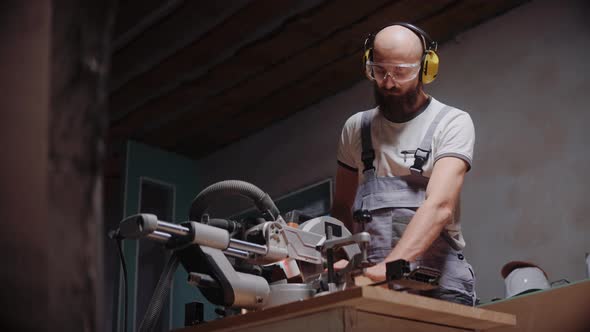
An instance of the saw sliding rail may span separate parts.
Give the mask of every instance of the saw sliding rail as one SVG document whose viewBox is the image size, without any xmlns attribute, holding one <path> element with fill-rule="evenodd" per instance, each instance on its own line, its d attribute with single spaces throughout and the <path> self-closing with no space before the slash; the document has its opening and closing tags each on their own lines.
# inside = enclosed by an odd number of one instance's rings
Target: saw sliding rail
<svg viewBox="0 0 590 332">
<path fill-rule="evenodd" d="M 155 215 L 147 214 L 139 214 L 127 218 L 121 222 L 121 235 L 126 238 L 140 238 L 144 237 L 163 244 L 168 243 L 174 236 L 183 237 L 191 236 L 191 231 L 189 227 L 158 220 Z M 213 240 L 208 240 L 207 245 L 214 248 L 219 249 L 226 255 L 239 258 L 250 258 L 252 254 L 264 255 L 269 251 L 267 246 L 248 242 L 224 236 L 223 233 L 228 234 L 225 230 L 202 224 L 200 224 L 203 228 L 199 230 L 207 230 L 217 234 L 212 235 Z M 198 238 L 205 237 L 198 234 L 194 235 L 198 242 Z"/>
</svg>

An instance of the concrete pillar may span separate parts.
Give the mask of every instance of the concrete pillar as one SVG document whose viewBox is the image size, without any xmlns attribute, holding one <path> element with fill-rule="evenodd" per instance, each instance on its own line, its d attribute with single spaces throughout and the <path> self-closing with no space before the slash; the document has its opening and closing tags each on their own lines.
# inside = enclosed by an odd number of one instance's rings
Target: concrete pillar
<svg viewBox="0 0 590 332">
<path fill-rule="evenodd" d="M 103 304 L 102 299 L 102 239 L 105 235 L 102 225 L 102 162 L 107 121 L 106 102 L 107 98 L 106 81 L 109 68 L 110 33 L 115 13 L 114 1 L 84 1 L 64 0 L 42 1 L 4 0 L 0 6 L 0 107 L 0 135 L 3 148 L 0 166 L 0 203 L 2 270 L 0 281 L 2 289 L 0 318 L 3 330 L 102 331 Z"/>
</svg>

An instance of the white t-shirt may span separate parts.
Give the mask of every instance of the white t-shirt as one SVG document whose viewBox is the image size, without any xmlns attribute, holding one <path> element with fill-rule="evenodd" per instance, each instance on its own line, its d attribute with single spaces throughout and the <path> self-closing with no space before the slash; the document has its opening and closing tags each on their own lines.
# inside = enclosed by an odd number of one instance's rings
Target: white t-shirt
<svg viewBox="0 0 590 332">
<path fill-rule="evenodd" d="M 414 152 L 419 146 L 435 116 L 445 105 L 432 97 L 430 103 L 424 111 L 413 119 L 404 123 L 394 123 L 386 119 L 380 111 L 376 112 L 371 125 L 371 133 L 375 155 L 375 165 L 377 177 L 410 175 L 410 168 L 414 162 Z M 430 177 L 435 162 L 444 157 L 454 157 L 459 158 L 467 162 L 470 169 L 472 164 L 475 135 L 473 123 L 469 114 L 453 107 L 442 119 L 435 130 L 432 141 L 432 150 L 430 156 L 423 167 L 423 176 Z M 360 184 L 363 180 L 362 171 L 364 167 L 361 158 L 362 147 L 361 138 L 361 127 L 362 111 L 350 117 L 346 122 L 343 128 L 337 151 L 337 161 L 342 166 L 358 172 Z M 460 230 L 459 217 L 459 207 L 457 207 L 454 220 L 446 228 L 451 236 L 461 248 L 465 245 Z"/>
<path fill-rule="evenodd" d="M 413 165 L 415 151 L 419 146 L 427 130 L 437 113 L 445 105 L 432 97 L 430 103 L 422 113 L 415 118 L 405 123 L 394 123 L 389 121 L 378 110 L 372 122 L 371 132 L 375 157 L 375 168 L 378 176 L 398 176 L 410 174 L 409 167 Z M 435 160 L 447 156 L 452 156 L 465 160 L 471 168 L 475 136 L 473 123 L 469 114 L 454 107 L 442 118 L 433 135 L 431 155 L 423 167 L 425 177 L 430 177 Z M 350 117 L 345 123 L 338 146 L 337 157 L 339 164 L 359 172 L 359 177 L 362 177 L 363 164 L 361 158 L 362 147 L 361 140 L 361 127 L 362 111 Z"/>
</svg>

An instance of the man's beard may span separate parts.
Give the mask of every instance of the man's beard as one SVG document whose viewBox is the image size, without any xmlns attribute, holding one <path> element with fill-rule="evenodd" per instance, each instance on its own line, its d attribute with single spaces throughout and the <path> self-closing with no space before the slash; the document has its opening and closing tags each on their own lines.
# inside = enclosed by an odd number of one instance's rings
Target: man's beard
<svg viewBox="0 0 590 332">
<path fill-rule="evenodd" d="M 384 95 L 377 85 L 378 84 L 374 83 L 374 95 L 377 106 L 378 106 L 388 120 L 399 123 L 409 121 L 419 114 L 419 112 L 415 112 L 415 108 L 422 86 L 421 82 L 416 85 L 415 89 L 409 90 L 406 94 L 397 96 L 398 95 Z"/>
</svg>

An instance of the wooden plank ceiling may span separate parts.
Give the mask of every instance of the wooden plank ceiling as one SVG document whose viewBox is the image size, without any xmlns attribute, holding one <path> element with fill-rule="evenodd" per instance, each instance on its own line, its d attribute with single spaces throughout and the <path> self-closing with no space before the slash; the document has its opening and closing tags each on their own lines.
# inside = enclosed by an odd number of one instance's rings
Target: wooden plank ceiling
<svg viewBox="0 0 590 332">
<path fill-rule="evenodd" d="M 256 132 L 362 80 L 361 57 L 363 40 L 367 34 L 391 22 L 400 21 L 413 22 L 429 32 L 439 44 L 449 40 L 459 33 L 521 4 L 524 0 L 398 0 L 289 0 L 175 1 L 122 1 L 116 24 L 111 83 L 109 143 L 133 139 L 198 159 Z"/>
</svg>

